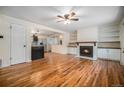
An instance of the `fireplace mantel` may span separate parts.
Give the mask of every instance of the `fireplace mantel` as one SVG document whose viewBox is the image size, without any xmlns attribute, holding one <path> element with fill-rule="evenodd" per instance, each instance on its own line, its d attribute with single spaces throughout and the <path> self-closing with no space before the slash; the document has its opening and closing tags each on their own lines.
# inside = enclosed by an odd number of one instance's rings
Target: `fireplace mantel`
<svg viewBox="0 0 124 93">
<path fill-rule="evenodd" d="M 82 42 L 76 42 L 78 46 L 80 43 L 93 43 L 95 47 L 97 42 L 98 41 L 85 41 L 87 42 L 84 41 Z"/>
</svg>

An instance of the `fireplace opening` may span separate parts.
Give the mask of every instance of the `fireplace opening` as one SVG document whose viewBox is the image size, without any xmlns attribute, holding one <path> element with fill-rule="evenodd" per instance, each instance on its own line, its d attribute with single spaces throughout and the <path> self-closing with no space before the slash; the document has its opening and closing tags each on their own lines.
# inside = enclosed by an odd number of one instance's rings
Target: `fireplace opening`
<svg viewBox="0 0 124 93">
<path fill-rule="evenodd" d="M 93 46 L 80 46 L 80 56 L 93 57 Z"/>
</svg>

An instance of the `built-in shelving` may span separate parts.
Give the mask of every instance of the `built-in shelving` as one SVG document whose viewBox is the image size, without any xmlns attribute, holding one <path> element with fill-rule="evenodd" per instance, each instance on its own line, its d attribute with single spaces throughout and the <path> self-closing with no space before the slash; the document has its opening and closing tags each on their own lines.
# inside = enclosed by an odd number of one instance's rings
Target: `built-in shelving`
<svg viewBox="0 0 124 93">
<path fill-rule="evenodd" d="M 99 38 L 98 36 L 99 40 L 98 47 L 110 47 L 114 48 L 112 47 L 116 48 L 120 48 L 120 36 L 119 25 L 117 24 L 113 24 L 115 25 L 110 25 L 99 27 L 99 35 L 98 33 Z"/>
<path fill-rule="evenodd" d="M 75 32 L 70 32 L 70 42 L 77 42 L 77 31 L 73 31 Z"/>
<path fill-rule="evenodd" d="M 103 42 L 116 41 L 120 41 L 120 33 L 118 25 L 110 25 L 112 26 L 108 25 L 110 26 L 104 26 L 99 28 L 100 32 L 99 30 L 99 41 L 101 42 L 105 41 Z"/>
</svg>

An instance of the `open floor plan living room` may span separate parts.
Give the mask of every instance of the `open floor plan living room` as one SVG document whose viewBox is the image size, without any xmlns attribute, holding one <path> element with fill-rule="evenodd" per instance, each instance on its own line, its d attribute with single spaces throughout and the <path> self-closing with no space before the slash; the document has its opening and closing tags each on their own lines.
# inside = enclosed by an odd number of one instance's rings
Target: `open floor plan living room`
<svg viewBox="0 0 124 93">
<path fill-rule="evenodd" d="M 0 87 L 124 87 L 124 7 L 120 6 L 0 6 Z"/>
</svg>

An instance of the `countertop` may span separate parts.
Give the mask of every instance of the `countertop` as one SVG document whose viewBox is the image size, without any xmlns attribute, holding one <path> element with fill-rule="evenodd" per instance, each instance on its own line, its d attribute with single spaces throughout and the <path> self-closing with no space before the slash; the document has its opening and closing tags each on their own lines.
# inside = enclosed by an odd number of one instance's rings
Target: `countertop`
<svg viewBox="0 0 124 93">
<path fill-rule="evenodd" d="M 116 47 L 97 47 L 99 48 L 110 49 L 120 49 L 122 48 Z"/>
<path fill-rule="evenodd" d="M 33 45 L 30 47 L 43 47 L 43 45 Z"/>
<path fill-rule="evenodd" d="M 116 47 L 96 47 L 98 48 L 109 49 L 120 49 L 122 48 Z M 77 48 L 77 46 L 66 46 L 69 47 Z"/>
<path fill-rule="evenodd" d="M 66 46 L 69 47 L 78 47 L 76 46 Z"/>
</svg>

